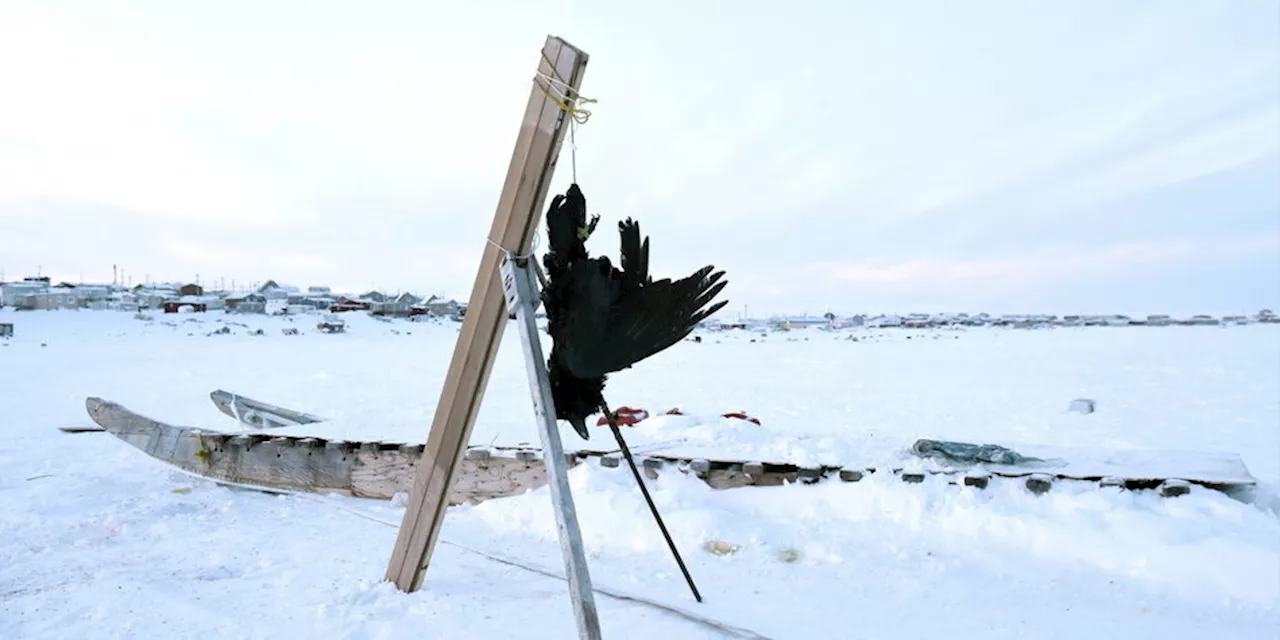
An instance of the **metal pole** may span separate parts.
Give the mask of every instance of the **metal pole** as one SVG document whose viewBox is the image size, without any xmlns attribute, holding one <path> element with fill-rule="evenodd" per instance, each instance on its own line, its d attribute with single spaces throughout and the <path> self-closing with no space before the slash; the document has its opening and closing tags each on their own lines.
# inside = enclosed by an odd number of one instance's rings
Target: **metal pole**
<svg viewBox="0 0 1280 640">
<path fill-rule="evenodd" d="M 535 314 L 535 301 L 539 299 L 527 258 L 519 258 L 508 252 L 501 266 L 504 291 L 508 309 L 515 313 L 522 342 L 534 408 L 537 418 L 544 460 L 571 597 L 580 638 L 594 640 L 601 639 L 598 616 L 582 539 L 567 475 L 567 460 L 560 437 L 549 377 L 537 329 Z"/>
</svg>

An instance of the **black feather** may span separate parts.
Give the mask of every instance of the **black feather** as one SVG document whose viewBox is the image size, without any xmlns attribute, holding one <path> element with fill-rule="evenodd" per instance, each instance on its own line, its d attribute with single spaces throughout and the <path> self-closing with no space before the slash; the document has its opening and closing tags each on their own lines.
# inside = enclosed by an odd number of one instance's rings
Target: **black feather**
<svg viewBox="0 0 1280 640">
<path fill-rule="evenodd" d="M 604 407 L 603 389 L 608 375 L 631 366 L 681 341 L 702 321 L 726 305 L 728 300 L 711 303 L 727 283 L 722 272 L 709 265 L 680 280 L 653 280 L 649 270 L 649 240 L 641 236 L 639 224 L 630 219 L 619 223 L 621 269 L 615 268 L 607 257 L 590 258 L 584 240 L 594 228 L 599 216 L 587 220 L 585 199 L 576 183 L 563 195 L 554 197 L 547 216 L 548 252 L 542 260 L 549 280 L 541 295 L 553 344 L 548 363 L 557 418 L 568 421 L 584 439 L 590 439 L 584 419 Z"/>
</svg>

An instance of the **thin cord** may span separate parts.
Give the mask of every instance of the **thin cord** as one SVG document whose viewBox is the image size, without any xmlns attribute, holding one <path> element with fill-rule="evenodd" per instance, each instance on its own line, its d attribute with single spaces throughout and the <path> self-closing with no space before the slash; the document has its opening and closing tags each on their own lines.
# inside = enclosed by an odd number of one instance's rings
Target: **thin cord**
<svg viewBox="0 0 1280 640">
<path fill-rule="evenodd" d="M 540 239 L 541 235 L 540 231 L 535 230 L 531 240 L 529 253 L 521 255 L 504 247 L 500 244 L 491 238 L 486 238 L 488 243 L 501 251 L 505 254 L 510 254 L 514 259 L 521 260 L 529 259 L 533 257 L 540 244 Z"/>
<path fill-rule="evenodd" d="M 577 170 L 576 153 L 577 149 L 576 140 L 576 130 L 578 124 L 576 120 L 571 120 L 570 125 L 570 140 L 571 162 L 571 171 L 572 181 L 575 185 L 578 181 L 577 176 Z"/>
<path fill-rule="evenodd" d="M 536 72 L 535 84 L 543 94 L 554 102 L 580 124 L 586 124 L 593 112 L 578 106 L 584 104 L 598 103 L 596 99 L 585 97 L 568 83 L 558 78 L 554 78 L 541 72 Z M 550 91 L 553 87 L 560 96 L 553 96 Z M 536 78 L 540 78 L 545 82 L 546 86 L 538 82 Z"/>
<path fill-rule="evenodd" d="M 595 99 L 584 97 L 571 85 L 560 77 L 553 62 L 547 57 L 544 50 L 542 57 L 552 75 L 537 71 L 533 81 L 537 89 L 570 117 L 571 174 L 573 183 L 577 183 L 576 140 L 576 130 L 578 125 L 585 124 L 593 113 L 579 105 L 599 102 Z M 558 95 L 553 96 L 553 89 Z"/>
<path fill-rule="evenodd" d="M 559 77 L 555 62 L 550 59 L 546 54 L 545 48 L 541 53 L 542 60 L 546 63 L 547 68 L 551 70 L 551 72 L 554 76 L 554 78 L 548 78 L 549 81 L 554 81 L 563 84 L 567 84 L 564 80 Z M 545 77 L 546 75 L 539 71 L 538 74 Z"/>
</svg>

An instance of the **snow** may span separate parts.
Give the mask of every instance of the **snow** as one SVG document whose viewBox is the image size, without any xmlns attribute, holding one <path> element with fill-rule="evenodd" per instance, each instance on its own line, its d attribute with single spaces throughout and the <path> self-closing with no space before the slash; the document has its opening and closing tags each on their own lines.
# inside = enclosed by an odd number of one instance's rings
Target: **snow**
<svg viewBox="0 0 1280 640">
<path fill-rule="evenodd" d="M 1036 497 L 1014 482 L 995 482 L 986 490 L 949 486 L 939 477 L 912 486 L 876 473 L 859 482 L 714 491 L 687 475 L 665 474 L 649 486 L 707 602 L 694 603 L 627 470 L 579 465 L 570 474 L 595 585 L 759 635 L 736 635 L 641 602 L 597 595 L 605 637 L 926 638 L 1275 638 L 1280 624 L 1280 402 L 1280 325 L 1222 327 L 795 331 L 784 333 L 710 332 L 612 377 L 607 395 L 614 406 L 644 407 L 654 416 L 626 432 L 632 442 L 751 459 L 820 463 L 891 460 L 918 438 L 1238 454 L 1262 486 L 1251 505 L 1199 487 L 1174 500 L 1067 481 Z M 223 487 L 165 466 L 103 433 L 64 434 L 55 427 L 88 424 L 83 398 L 97 395 L 163 421 L 235 432 L 239 425 L 216 411 L 207 394 L 217 388 L 329 418 L 285 433 L 423 442 L 460 325 L 450 322 L 384 322 L 349 312 L 344 335 L 316 332 L 317 316 L 155 315 L 150 323 L 115 311 L 0 312 L 16 329 L 0 353 L 0 638 L 468 638 L 574 638 L 565 582 L 499 560 L 564 575 L 547 490 L 451 509 L 422 592 L 404 595 L 382 580 L 404 509 L 401 503 L 311 495 L 275 496 Z M 537 443 L 517 332 L 511 325 L 503 342 L 471 442 Z M 1080 396 L 1098 400 L 1095 414 L 1071 413 L 1066 406 Z M 761 425 L 718 416 L 738 409 L 760 419 Z M 600 428 L 585 446 L 609 448 L 608 431 Z M 583 443 L 566 427 L 566 446 Z M 660 415 L 678 405 L 687 416 Z"/>
</svg>

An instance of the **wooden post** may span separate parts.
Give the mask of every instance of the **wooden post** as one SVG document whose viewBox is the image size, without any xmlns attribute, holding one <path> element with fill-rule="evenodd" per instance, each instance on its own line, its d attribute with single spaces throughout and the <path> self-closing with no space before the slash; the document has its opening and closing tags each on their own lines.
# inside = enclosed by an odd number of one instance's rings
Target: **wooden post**
<svg viewBox="0 0 1280 640">
<path fill-rule="evenodd" d="M 546 95 L 563 96 L 563 88 L 548 85 L 544 78 L 535 76 L 533 86 L 465 316 L 422 457 L 417 466 L 407 508 L 385 577 L 406 593 L 419 590 L 442 524 L 454 480 L 468 442 L 508 316 L 500 272 L 501 261 L 508 251 L 523 256 L 529 252 L 566 131 L 570 125 L 569 114 Z M 539 75 L 561 80 L 577 94 L 589 56 L 558 37 L 548 35 L 538 67 Z"/>
</svg>

